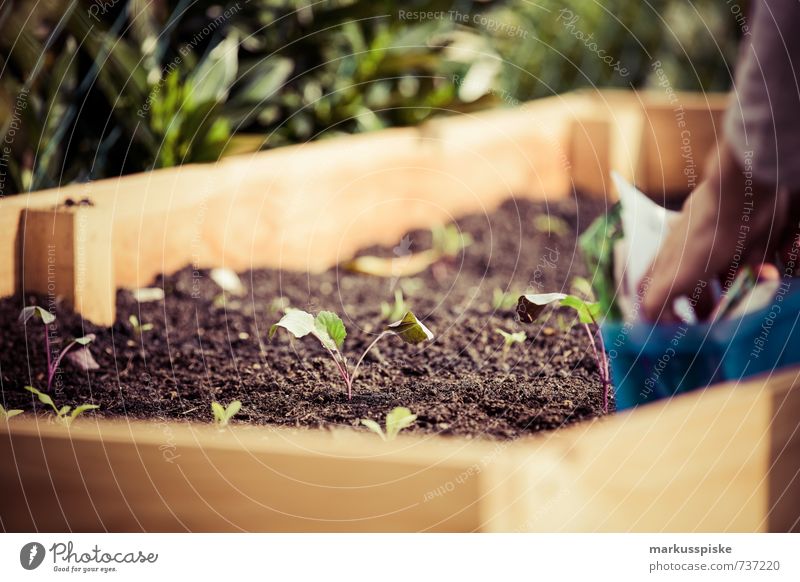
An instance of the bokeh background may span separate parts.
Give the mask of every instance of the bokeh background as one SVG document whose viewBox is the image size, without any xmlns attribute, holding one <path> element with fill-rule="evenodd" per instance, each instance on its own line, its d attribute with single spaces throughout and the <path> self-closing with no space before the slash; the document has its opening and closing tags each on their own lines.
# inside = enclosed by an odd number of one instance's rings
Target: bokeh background
<svg viewBox="0 0 800 582">
<path fill-rule="evenodd" d="M 0 6 L 0 136 L 4 195 L 188 163 L 214 161 L 222 156 L 383 128 L 421 123 L 430 118 L 491 107 L 511 107 L 523 101 L 586 87 L 645 87 L 656 84 L 651 63 L 659 60 L 674 89 L 723 91 L 729 87 L 746 3 L 715 0 L 603 0 L 420 1 L 354 0 L 233 0 L 227 3 L 186 0 L 5 0 Z M 615 68 L 597 56 L 597 50 L 619 63 Z"/>
</svg>

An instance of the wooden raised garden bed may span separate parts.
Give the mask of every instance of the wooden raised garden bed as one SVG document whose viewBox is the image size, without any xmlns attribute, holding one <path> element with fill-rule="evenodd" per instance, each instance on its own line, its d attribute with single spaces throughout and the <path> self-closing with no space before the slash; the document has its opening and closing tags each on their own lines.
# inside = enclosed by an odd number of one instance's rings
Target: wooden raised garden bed
<svg viewBox="0 0 800 582">
<path fill-rule="evenodd" d="M 719 386 L 641 409 L 509 442 L 429 435 L 403 436 L 391 444 L 352 430 L 308 430 L 237 424 L 224 431 L 199 423 L 85 417 L 69 429 L 28 413 L 0 426 L 1 487 L 0 522 L 6 531 L 738 531 L 784 531 L 798 528 L 800 451 L 798 370 L 791 370 L 736 386 Z M 28 293 L 57 295 L 92 324 L 109 327 L 126 314 L 117 314 L 117 289 L 149 286 L 157 275 L 185 268 L 275 269 L 320 273 L 370 246 L 396 244 L 403 234 L 474 212 L 490 212 L 508 198 L 555 201 L 579 197 L 611 200 L 609 170 L 617 169 L 654 197 L 674 200 L 685 194 L 715 141 L 725 97 L 601 92 L 571 94 L 533 102 L 518 109 L 436 121 L 415 129 L 401 129 L 286 148 L 202 166 L 187 166 L 0 200 L 0 296 Z"/>
</svg>

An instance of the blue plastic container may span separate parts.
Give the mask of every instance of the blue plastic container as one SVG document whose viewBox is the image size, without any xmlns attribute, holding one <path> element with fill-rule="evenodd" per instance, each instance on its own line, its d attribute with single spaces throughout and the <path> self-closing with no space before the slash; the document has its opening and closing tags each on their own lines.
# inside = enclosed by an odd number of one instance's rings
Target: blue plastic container
<svg viewBox="0 0 800 582">
<path fill-rule="evenodd" d="M 800 278 L 784 279 L 776 295 L 767 307 L 737 319 L 720 321 L 714 324 L 680 325 L 659 325 L 611 323 L 607 322 L 600 327 L 611 366 L 611 374 L 614 385 L 617 411 L 625 409 L 724 381 L 733 381 L 794 364 L 800 364 Z"/>
</svg>

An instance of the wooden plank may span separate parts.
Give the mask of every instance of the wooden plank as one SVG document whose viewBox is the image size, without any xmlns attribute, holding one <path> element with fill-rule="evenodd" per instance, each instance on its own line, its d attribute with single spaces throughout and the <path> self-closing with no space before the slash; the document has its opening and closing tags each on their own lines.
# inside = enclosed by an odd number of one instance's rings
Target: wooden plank
<svg viewBox="0 0 800 582">
<path fill-rule="evenodd" d="M 19 417 L 10 434 L 0 427 L 0 455 L 5 467 L 17 467 L 0 475 L 4 495 L 0 501 L 0 517 L 5 531 L 440 531 L 467 531 L 477 527 L 479 511 L 478 479 L 462 479 L 462 475 L 487 446 L 482 443 L 466 444 L 458 440 L 404 439 L 385 445 L 373 435 L 292 431 L 242 427 L 227 432 L 200 425 L 112 421 L 84 422 L 71 429 Z"/>
<path fill-rule="evenodd" d="M 0 518 L 7 531 L 92 531 L 608 531 L 783 531 L 796 528 L 800 507 L 797 495 L 800 401 L 797 369 L 737 385 L 715 387 L 598 421 L 512 443 L 469 442 L 457 439 L 406 437 L 388 445 L 364 433 L 281 430 L 240 426 L 222 432 L 208 426 L 85 419 L 70 431 L 41 419 L 19 417 L 0 429 L 0 463 L 13 469 L 0 474 Z"/>
<path fill-rule="evenodd" d="M 569 430 L 527 444 L 532 450 L 517 456 L 503 486 L 517 496 L 507 498 L 501 514 L 486 516 L 486 529 L 505 531 L 606 531 L 725 532 L 784 531 L 796 529 L 800 514 L 800 496 L 794 495 L 800 481 L 800 428 L 800 377 L 797 369 L 743 383 L 718 386 Z"/>
<path fill-rule="evenodd" d="M 24 211 L 21 218 L 22 236 L 22 283 L 26 290 L 42 294 L 54 303 L 57 297 L 63 298 L 67 305 L 99 325 L 112 325 L 115 320 L 115 290 L 113 260 L 111 249 L 111 232 L 99 213 L 92 207 L 68 207 L 61 206 L 50 209 L 30 209 Z"/>
<path fill-rule="evenodd" d="M 677 206 L 702 178 L 706 157 L 715 151 L 722 128 L 722 118 L 729 99 L 726 93 L 691 93 L 679 92 L 669 93 L 658 90 L 632 92 L 628 91 L 607 90 L 584 93 L 587 103 L 584 108 L 587 116 L 606 119 L 612 128 L 610 141 L 603 133 L 586 133 L 584 139 L 597 142 L 590 147 L 598 151 L 609 148 L 610 166 L 650 196 L 669 206 Z M 592 172 L 598 163 L 590 157 L 584 161 Z M 577 167 L 573 172 L 579 176 L 584 170 Z"/>
<path fill-rule="evenodd" d="M 601 117 L 595 118 L 588 117 L 574 120 L 571 127 L 570 144 L 570 159 L 572 170 L 571 177 L 574 190 L 604 200 L 609 199 L 611 163 L 611 129 L 608 119 Z"/>
</svg>

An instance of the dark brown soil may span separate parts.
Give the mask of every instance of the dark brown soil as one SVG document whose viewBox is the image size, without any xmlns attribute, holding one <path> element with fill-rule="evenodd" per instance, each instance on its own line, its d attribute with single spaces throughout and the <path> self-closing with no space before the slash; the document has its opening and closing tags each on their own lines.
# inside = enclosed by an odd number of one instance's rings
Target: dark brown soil
<svg viewBox="0 0 800 582">
<path fill-rule="evenodd" d="M 415 278 L 399 282 L 413 311 L 437 334 L 434 342 L 412 347 L 394 338 L 385 338 L 365 361 L 350 402 L 327 354 L 313 339 L 294 340 L 281 331 L 271 342 L 266 336 L 270 326 L 280 317 L 279 299 L 312 312 L 327 308 L 340 314 L 349 330 L 344 352 L 355 359 L 381 326 L 380 302 L 392 300 L 394 282 L 333 269 L 321 275 L 265 270 L 241 274 L 248 295 L 239 299 L 228 296 L 226 306 L 219 305 L 220 290 L 203 272 L 198 280 L 190 268 L 155 282 L 167 293 L 165 301 L 138 304 L 129 291 L 118 292 L 119 322 L 111 329 L 97 329 L 57 305 L 57 337 L 61 341 L 90 332 L 98 334 L 91 350 L 102 369 L 85 373 L 65 364 L 52 391 L 56 404 L 98 403 L 98 415 L 211 421 L 210 402 L 241 400 L 244 406 L 235 421 L 298 427 L 359 426 L 359 418 L 381 420 L 394 406 L 407 406 L 419 417 L 411 432 L 509 439 L 601 415 L 603 390 L 582 329 L 560 331 L 555 314 L 547 324 L 520 326 L 512 308 L 496 310 L 492 307 L 493 289 L 560 291 L 573 276 L 586 274 L 574 238 L 604 208 L 583 199 L 547 205 L 523 200 L 509 201 L 492 214 L 463 217 L 456 224 L 476 241 L 450 265 L 441 265 Z M 0 300 L 0 375 L 3 406 L 31 411 L 35 402 L 23 388 L 27 383 L 46 389 L 42 323 L 17 323 L 22 297 Z M 534 217 L 548 213 L 569 223 L 570 233 L 536 232 Z M 505 352 L 496 329 L 527 332 L 529 339 Z M 131 313 L 155 327 L 137 339 L 127 319 Z M 431 240 L 428 231 L 410 233 L 411 251 L 427 249 Z M 391 256 L 392 249 L 365 249 Z M 27 297 L 28 305 L 44 299 Z"/>
</svg>

